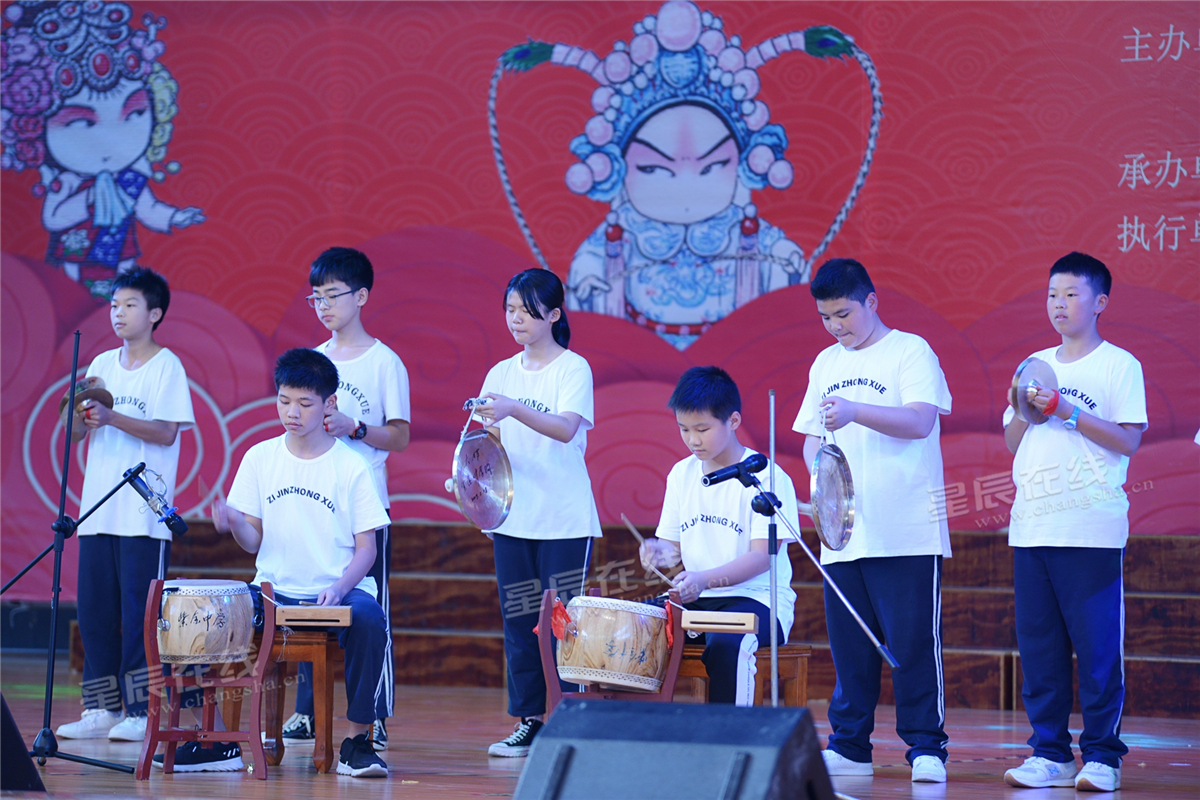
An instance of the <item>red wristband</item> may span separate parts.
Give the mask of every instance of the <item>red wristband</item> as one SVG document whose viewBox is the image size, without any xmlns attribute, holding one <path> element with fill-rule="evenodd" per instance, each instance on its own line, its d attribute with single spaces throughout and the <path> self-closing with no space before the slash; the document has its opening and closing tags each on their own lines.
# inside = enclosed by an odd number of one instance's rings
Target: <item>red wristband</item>
<svg viewBox="0 0 1200 800">
<path fill-rule="evenodd" d="M 1058 406 L 1060 396 L 1058 392 L 1055 392 L 1051 398 L 1047 403 L 1044 413 L 1047 417 L 1053 415 Z"/>
</svg>

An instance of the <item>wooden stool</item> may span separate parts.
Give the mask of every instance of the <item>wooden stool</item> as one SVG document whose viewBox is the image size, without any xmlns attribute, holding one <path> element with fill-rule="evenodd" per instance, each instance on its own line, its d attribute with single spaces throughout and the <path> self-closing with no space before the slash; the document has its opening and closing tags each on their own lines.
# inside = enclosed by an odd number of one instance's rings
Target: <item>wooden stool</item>
<svg viewBox="0 0 1200 800">
<path fill-rule="evenodd" d="M 778 649 L 780 703 L 784 706 L 799 707 L 807 704 L 807 688 L 808 664 L 812 647 L 805 645 L 781 644 Z M 703 683 L 702 693 L 693 692 L 694 697 L 708 702 L 708 675 L 701 659 L 704 649 L 704 645 L 690 644 L 683 647 L 683 658 L 678 674 L 679 678 L 700 679 Z M 757 673 L 755 679 L 754 705 L 764 705 L 764 700 L 770 703 L 771 662 L 769 646 L 758 650 L 756 656 Z"/>
<path fill-rule="evenodd" d="M 285 750 L 282 727 L 285 716 L 284 709 L 290 662 L 309 662 L 313 663 L 314 739 L 313 763 L 319 773 L 329 772 L 336 758 L 333 743 L 332 724 L 333 720 L 334 664 L 344 661 L 344 652 L 337 641 L 341 631 L 320 629 L 286 629 L 274 626 L 276 606 L 272 603 L 264 603 L 264 616 L 271 621 L 274 633 L 263 684 L 266 695 L 265 709 L 266 717 L 264 746 L 267 763 L 276 766 L 281 763 Z M 226 704 L 226 715 L 235 720 L 240 713 L 240 699 L 236 697 Z"/>
<path fill-rule="evenodd" d="M 251 663 L 249 674 L 240 669 L 241 663 L 216 665 L 200 676 L 175 674 L 174 664 L 169 675 L 164 675 L 158 644 L 158 620 L 162 607 L 163 580 L 154 580 L 150 585 L 144 629 L 144 636 L 150 681 L 146 736 L 135 773 L 136 780 L 145 780 L 149 777 L 152 760 L 159 743 L 166 742 L 163 770 L 166 774 L 173 773 L 176 749 L 179 742 L 245 742 L 253 761 L 255 778 L 266 780 L 267 764 L 259 726 L 263 681 L 269 665 L 268 654 L 259 649 L 257 658 Z M 240 701 L 244 689 L 250 689 L 252 713 L 248 730 L 240 730 L 240 720 L 226 720 L 227 731 L 215 731 L 216 694 L 219 689 L 225 694 L 230 688 Z M 200 730 L 180 727 L 181 691 L 189 686 L 203 688 L 202 724 Z M 162 704 L 167 687 L 171 689 L 168 700 L 169 720 L 167 729 L 159 729 Z M 268 636 L 274 635 L 274 617 L 268 614 L 265 624 Z M 272 593 L 270 583 L 263 583 L 263 593 Z"/>
<path fill-rule="evenodd" d="M 581 692 L 563 692 L 560 685 L 554 651 L 551 616 L 557 595 L 555 589 L 544 590 L 537 628 L 539 648 L 547 690 L 546 713 L 547 719 L 563 698 L 573 698 L 659 702 L 672 703 L 683 650 L 682 613 L 673 614 L 672 639 L 674 643 L 668 658 L 668 664 L 662 687 L 658 692 L 621 691 L 588 686 Z M 599 589 L 591 589 L 588 596 L 600 596 Z"/>
</svg>

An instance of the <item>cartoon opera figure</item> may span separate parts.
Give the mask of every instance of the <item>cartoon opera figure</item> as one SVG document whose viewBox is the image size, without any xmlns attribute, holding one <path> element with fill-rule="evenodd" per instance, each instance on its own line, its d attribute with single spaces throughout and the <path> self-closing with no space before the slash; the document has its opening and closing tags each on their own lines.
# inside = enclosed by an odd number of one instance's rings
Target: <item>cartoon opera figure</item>
<svg viewBox="0 0 1200 800">
<path fill-rule="evenodd" d="M 16 171 L 36 168 L 42 178 L 32 191 L 43 200 L 42 220 L 50 238 L 46 261 L 85 285 L 99 301 L 108 302 L 110 281 L 119 272 L 133 267 L 140 254 L 135 219 L 152 230 L 164 232 L 204 222 L 200 208 L 178 208 L 157 200 L 147 184 L 179 169 L 176 161 L 162 165 L 172 133 L 178 85 L 159 60 L 166 46 L 156 36 L 167 20 L 147 14 L 143 18 L 144 29 L 134 30 L 129 23 L 133 12 L 125 3 L 90 0 L 83 2 L 20 2 L 4 10 L 2 115 L 0 167 Z"/>
<path fill-rule="evenodd" d="M 594 115 L 569 147 L 578 160 L 566 172 L 569 190 L 611 205 L 605 221 L 578 248 L 568 273 L 568 307 L 625 318 L 653 330 L 682 350 L 713 324 L 765 292 L 808 280 L 812 266 L 840 230 L 869 172 L 882 114 L 882 98 L 874 64 L 850 37 L 827 25 L 781 35 L 744 49 L 739 36 L 726 36 L 722 19 L 684 0 L 669 0 L 657 13 L 634 24 L 631 42 L 618 41 L 604 59 L 580 47 L 531 41 L 507 50 L 494 73 L 489 101 L 489 121 L 495 158 L 510 206 L 537 260 L 548 270 L 513 193 L 499 142 L 495 111 L 498 83 L 505 71 L 525 71 L 544 62 L 581 69 L 600 83 L 590 99 Z M 759 67 L 786 52 L 803 52 L 816 57 L 852 57 L 866 73 L 873 101 L 867 147 L 851 191 L 826 234 L 809 257 L 779 229 L 758 216 L 750 194 L 768 186 L 783 191 L 793 184 L 793 168 L 785 158 L 788 142 L 783 127 L 768 122 L 769 108 L 760 98 Z"/>
</svg>

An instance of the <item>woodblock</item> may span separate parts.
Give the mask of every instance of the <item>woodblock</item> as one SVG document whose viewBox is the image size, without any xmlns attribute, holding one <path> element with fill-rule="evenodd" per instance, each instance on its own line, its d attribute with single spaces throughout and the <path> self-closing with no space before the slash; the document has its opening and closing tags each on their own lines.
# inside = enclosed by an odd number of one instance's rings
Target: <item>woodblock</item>
<svg viewBox="0 0 1200 800">
<path fill-rule="evenodd" d="M 757 634 L 759 620 L 757 614 L 746 612 L 729 612 L 684 610 L 682 614 L 682 627 L 686 630 L 701 632 L 732 633 L 746 633 Z"/>
<path fill-rule="evenodd" d="M 326 607 L 322 606 L 281 606 L 276 609 L 276 626 L 303 627 L 307 626 L 318 627 L 348 627 L 351 623 L 351 608 L 347 606 Z"/>
</svg>

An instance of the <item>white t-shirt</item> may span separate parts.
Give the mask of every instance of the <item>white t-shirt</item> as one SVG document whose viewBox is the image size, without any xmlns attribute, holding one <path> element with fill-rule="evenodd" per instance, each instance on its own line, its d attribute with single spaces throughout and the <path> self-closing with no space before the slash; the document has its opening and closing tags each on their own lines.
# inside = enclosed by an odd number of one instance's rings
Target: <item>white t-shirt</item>
<svg viewBox="0 0 1200 800">
<path fill-rule="evenodd" d="M 845 562 L 862 558 L 920 555 L 952 555 L 946 515 L 939 416 L 927 438 L 913 440 L 888 436 L 854 422 L 827 436 L 845 452 L 855 491 L 855 515 L 851 537 L 844 549 L 836 552 L 822 546 L 822 564 Z M 935 406 L 941 414 L 950 414 L 952 399 L 936 354 L 920 336 L 892 329 L 881 340 L 863 350 L 852 350 L 836 343 L 819 353 L 810 370 L 808 386 L 792 430 L 819 438 L 822 434 L 820 402 L 830 395 L 861 403 L 896 408 L 919 402 Z"/>
<path fill-rule="evenodd" d="M 341 578 L 355 553 L 355 535 L 388 525 L 387 515 L 377 494 L 368 464 L 344 442 L 337 440 L 329 451 L 313 459 L 301 459 L 287 450 L 286 434 L 252 446 L 243 459 L 228 496 L 229 506 L 262 520 L 263 538 L 256 559 L 255 585 L 268 580 L 279 593 L 295 598 L 312 598 Z M 377 583 L 368 575 L 355 586 L 374 597 Z"/>
<path fill-rule="evenodd" d="M 81 500 L 81 512 L 89 509 L 122 479 L 124 472 L 141 462 L 162 476 L 162 485 L 149 473 L 142 476 L 151 489 L 164 492 L 170 502 L 175 489 L 182 432 L 194 426 L 194 416 L 187 376 L 178 356 L 165 347 L 136 370 L 128 370 L 121 366 L 119 348 L 99 354 L 87 369 L 87 376 L 100 376 L 114 399 L 114 411 L 136 419 L 179 423 L 179 433 L 171 445 L 166 446 L 143 440 L 109 425 L 88 432 L 89 444 Z M 123 536 L 146 536 L 170 541 L 171 533 L 133 488 L 125 485 L 78 527 L 78 535 L 109 534 Z"/>
<path fill-rule="evenodd" d="M 1009 526 L 1009 545 L 1018 547 L 1059 546 L 1123 548 L 1128 537 L 1128 499 L 1124 489 L 1129 459 L 1065 428 L 1062 420 L 1052 416 L 1046 423 L 1027 427 L 1013 460 L 1013 478 L 1016 488 Z M 1087 413 L 1109 422 L 1138 424 L 1145 430 L 1148 422 L 1142 366 L 1132 354 L 1105 341 L 1093 351 L 1075 362 L 1063 363 L 1057 360 L 1058 346 L 1039 351 L 1032 355 L 1048 363 L 1056 374 L 1061 397 Z M 1010 405 L 1002 418 L 1006 428 L 1015 413 Z"/>
<path fill-rule="evenodd" d="M 734 479 L 709 487 L 702 486 L 703 462 L 693 455 L 678 462 L 668 474 L 661 516 L 655 536 L 680 544 L 683 567 L 690 571 L 708 570 L 721 566 L 750 551 L 750 540 L 768 539 L 769 518 L 754 512 L 750 505 L 757 492 Z M 792 570 L 786 549 L 791 537 L 785 524 L 777 524 L 778 541 L 776 598 L 778 619 L 786 640 L 794 620 L 796 593 L 791 589 Z M 770 607 L 770 574 L 765 571 L 741 583 L 704 590 L 700 597 L 747 597 Z M 783 506 L 778 512 L 799 531 L 796 495 L 792 480 L 782 469 L 775 466 L 775 492 Z M 758 474 L 764 488 L 770 488 L 770 473 L 765 470 Z M 756 453 L 746 447 L 740 461 Z"/>
<path fill-rule="evenodd" d="M 552 414 L 577 413 L 582 420 L 571 442 L 563 443 L 537 432 L 510 416 L 498 423 L 502 442 L 513 470 L 513 500 L 509 515 L 496 532 L 519 538 L 543 540 L 598 537 L 602 535 L 585 459 L 587 431 L 594 426 L 593 381 L 590 367 L 584 358 L 568 350 L 540 370 L 529 370 L 523 366 L 523 352 L 494 365 L 486 377 L 480 392 L 506 396 L 537 410 Z"/>
<path fill-rule="evenodd" d="M 409 380 L 406 368 L 397 354 L 381 341 L 377 341 L 363 353 L 354 359 L 334 362 L 338 372 L 337 402 L 339 411 L 372 427 L 381 427 L 391 420 L 411 421 Z M 390 451 L 373 447 L 364 441 L 345 439 L 346 443 L 368 461 L 384 508 L 390 508 L 386 462 Z M 333 342 L 329 340 L 313 349 L 328 356 Z"/>
</svg>

